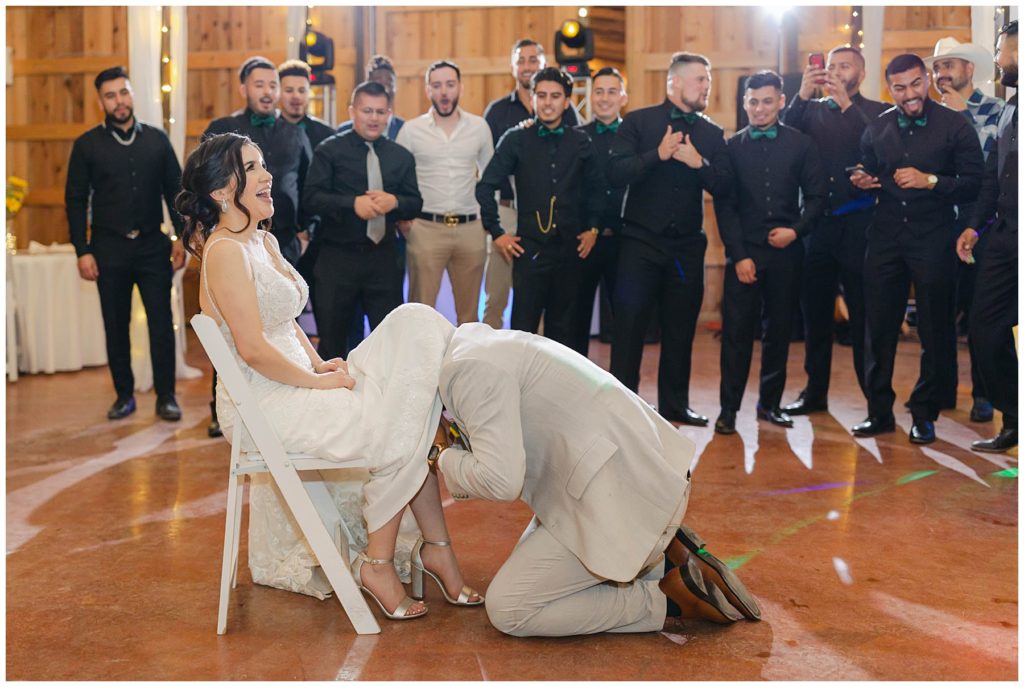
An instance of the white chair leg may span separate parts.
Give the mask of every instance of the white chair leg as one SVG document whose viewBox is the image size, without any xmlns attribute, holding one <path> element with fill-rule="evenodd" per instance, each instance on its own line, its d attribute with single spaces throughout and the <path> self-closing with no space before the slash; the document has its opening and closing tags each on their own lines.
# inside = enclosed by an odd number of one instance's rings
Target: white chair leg
<svg viewBox="0 0 1024 687">
<path fill-rule="evenodd" d="M 235 589 L 237 584 L 239 561 L 240 533 L 242 518 L 241 516 L 244 498 L 244 485 L 246 480 L 244 475 L 239 475 L 236 485 L 235 514 L 234 521 L 234 535 L 233 540 L 231 589 Z"/>
<path fill-rule="evenodd" d="M 329 532 L 320 518 L 294 467 L 285 467 L 284 455 L 275 459 L 264 454 L 264 458 L 274 477 L 286 502 L 293 514 L 319 562 L 355 630 L 360 634 L 375 634 L 380 632 L 380 628 L 350 572 L 347 563 L 343 560 Z"/>
<path fill-rule="evenodd" d="M 237 545 L 237 525 L 235 521 L 239 515 L 235 504 L 238 499 L 238 483 L 243 477 L 232 472 L 229 477 L 225 515 L 225 529 L 217 625 L 217 635 L 224 635 L 226 628 L 228 607 L 230 598 L 231 580 L 233 576 L 232 563 Z"/>
</svg>

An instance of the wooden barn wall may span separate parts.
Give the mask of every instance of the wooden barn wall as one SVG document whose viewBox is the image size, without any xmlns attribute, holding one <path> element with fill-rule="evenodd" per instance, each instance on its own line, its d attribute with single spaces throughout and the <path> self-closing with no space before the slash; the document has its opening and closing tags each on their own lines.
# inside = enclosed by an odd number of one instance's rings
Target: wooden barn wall
<svg viewBox="0 0 1024 687">
<path fill-rule="evenodd" d="M 127 61 L 126 7 L 7 7 L 7 43 L 13 50 L 13 84 L 7 86 L 7 170 L 28 179 L 32 190 L 14 228 L 21 248 L 31 240 L 47 243 L 68 240 L 62 195 L 72 139 L 103 119 L 90 81 L 99 69 Z M 354 7 L 314 6 L 308 13 L 313 26 L 336 41 L 337 120 L 346 119 L 347 98 L 372 50 L 392 57 L 399 77 L 395 111 L 407 119 L 425 111 L 429 104 L 422 87 L 424 67 L 437 58 L 452 58 L 464 71 L 463 108 L 480 114 L 487 102 L 512 90 L 508 51 L 516 39 L 529 35 L 553 52 L 552 37 L 562 21 L 575 15 L 575 7 Z M 628 78 L 631 108 L 654 104 L 664 97 L 665 68 L 672 52 L 683 49 L 705 53 L 712 60 L 714 85 L 707 113 L 732 134 L 736 119 L 737 78 L 760 68 L 775 68 L 778 49 L 775 22 L 759 7 L 627 7 L 591 7 L 591 22 L 596 31 L 597 63 L 618 66 Z M 188 110 L 186 154 L 192 150 L 209 121 L 243 107 L 236 74 L 243 59 L 260 53 L 278 64 L 288 55 L 287 7 L 199 6 L 188 8 Z M 928 55 L 938 38 L 950 34 L 962 41 L 970 40 L 969 7 L 886 7 L 883 62 L 902 50 Z M 843 28 L 849 17 L 850 6 L 796 8 L 799 55 L 850 40 Z M 724 254 L 709 201 L 706 214 L 709 243 L 705 317 L 713 317 L 720 307 Z"/>
<path fill-rule="evenodd" d="M 104 119 L 92 82 L 96 73 L 110 66 L 127 64 L 127 9 L 123 7 L 7 7 L 6 39 L 12 60 L 13 82 L 7 85 L 6 173 L 24 178 L 30 183 L 30 192 L 13 225 L 18 247 L 25 248 L 31 240 L 46 244 L 69 241 L 63 198 L 67 163 L 74 139 Z"/>
</svg>

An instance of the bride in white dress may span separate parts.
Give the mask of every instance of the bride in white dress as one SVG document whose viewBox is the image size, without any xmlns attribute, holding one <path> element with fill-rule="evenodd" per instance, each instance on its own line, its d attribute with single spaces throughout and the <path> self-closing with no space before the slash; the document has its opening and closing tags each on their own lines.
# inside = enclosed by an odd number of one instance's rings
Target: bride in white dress
<svg viewBox="0 0 1024 687">
<path fill-rule="evenodd" d="M 393 564 L 401 517 L 408 504 L 424 537 L 412 550 L 412 576 L 428 574 L 439 582 L 446 599 L 459 605 L 479 605 L 484 599 L 464 584 L 445 526 L 436 474 L 428 469 L 427 454 L 433 443 L 446 443 L 439 423 L 438 372 L 454 326 L 428 306 L 408 304 L 396 309 L 345 359 L 322 360 L 295 321 L 308 298 L 308 287 L 300 275 L 282 258 L 275 237 L 260 226 L 272 217 L 271 178 L 258 147 L 244 136 L 225 134 L 205 140 L 187 160 L 176 208 L 185 217 L 184 246 L 202 258 L 200 308 L 217 321 L 270 422 L 286 449 L 340 462 L 358 457 L 370 460 L 370 477 L 364 486 L 367 547 L 352 566 L 358 582 L 390 619 L 408 619 L 426 614 L 426 605 L 408 598 Z M 250 565 L 255 582 L 320 596 L 329 589 L 309 548 L 269 479 L 253 485 L 250 495 Z M 235 414 L 221 383 L 217 386 L 217 409 L 225 437 L 230 437 Z M 342 510 L 350 529 L 362 529 L 349 512 Z"/>
</svg>

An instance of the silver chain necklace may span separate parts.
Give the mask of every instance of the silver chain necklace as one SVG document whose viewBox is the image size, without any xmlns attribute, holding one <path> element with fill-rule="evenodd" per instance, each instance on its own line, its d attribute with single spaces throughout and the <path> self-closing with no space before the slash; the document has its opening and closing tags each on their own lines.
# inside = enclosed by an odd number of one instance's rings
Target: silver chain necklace
<svg viewBox="0 0 1024 687">
<path fill-rule="evenodd" d="M 116 142 L 124 146 L 130 146 L 135 140 L 137 132 L 137 128 L 133 125 L 131 136 L 126 140 L 122 140 L 118 134 L 111 127 L 109 132 Z M 106 123 L 103 124 L 106 126 Z"/>
</svg>

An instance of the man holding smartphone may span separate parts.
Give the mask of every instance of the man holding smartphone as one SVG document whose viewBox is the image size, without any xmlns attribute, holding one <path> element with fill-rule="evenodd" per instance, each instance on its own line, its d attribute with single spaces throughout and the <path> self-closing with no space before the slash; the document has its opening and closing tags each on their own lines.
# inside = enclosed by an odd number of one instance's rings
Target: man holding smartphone
<svg viewBox="0 0 1024 687">
<path fill-rule="evenodd" d="M 955 266 L 955 205 L 977 197 L 983 176 L 982 152 L 976 133 L 963 116 L 928 99 L 929 75 L 921 57 L 904 53 L 892 59 L 885 71 L 889 91 L 896 105 L 869 124 L 861 141 L 863 167 L 850 176 L 852 183 L 862 190 L 877 189 L 878 204 L 868 232 L 864 271 L 870 278 L 865 279 L 866 343 L 865 378 L 868 401 L 868 417 L 852 429 L 854 436 L 867 437 L 896 430 L 892 409 L 895 399 L 892 381 L 897 344 L 910 284 L 914 283 L 921 351 L 920 375 L 908 402 L 914 421 L 909 435 L 912 443 L 925 444 L 935 441 L 934 423 L 941 407 L 941 371 L 950 367 L 956 352 L 945 344 L 953 327 L 952 313 Z"/>
<path fill-rule="evenodd" d="M 812 53 L 805 68 L 799 93 L 784 114 L 784 123 L 812 137 L 818 147 L 828 188 L 823 213 L 814 219 L 814 229 L 806 236 L 801 298 L 805 335 L 805 369 L 808 382 L 796 401 L 782 408 L 788 415 L 802 415 L 827 410 L 833 343 L 833 318 L 835 299 L 840 286 L 848 308 L 854 365 L 860 386 L 864 392 L 864 322 L 863 263 L 866 229 L 873 215 L 874 197 L 850 184 L 847 169 L 860 161 L 859 141 L 868 124 L 887 108 L 884 104 L 864 97 L 858 91 L 865 77 L 865 61 L 859 50 L 840 45 L 828 53 L 827 69 L 822 53 Z M 823 97 L 812 98 L 820 87 Z"/>
</svg>

